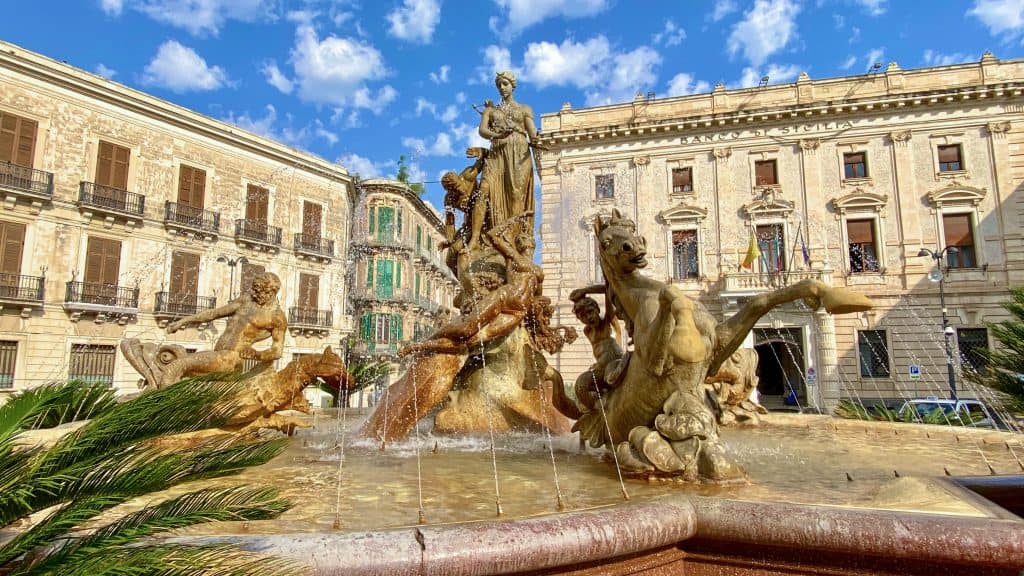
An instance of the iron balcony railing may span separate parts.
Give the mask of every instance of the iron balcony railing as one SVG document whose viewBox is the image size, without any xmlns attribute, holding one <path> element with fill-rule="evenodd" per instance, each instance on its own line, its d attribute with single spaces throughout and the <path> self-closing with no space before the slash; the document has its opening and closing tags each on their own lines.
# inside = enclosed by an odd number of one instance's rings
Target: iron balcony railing
<svg viewBox="0 0 1024 576">
<path fill-rule="evenodd" d="M 238 239 L 266 244 L 280 247 L 282 239 L 282 228 L 269 225 L 264 222 L 260 221 L 241 219 L 235 220 L 235 237 Z"/>
<path fill-rule="evenodd" d="M 131 288 L 110 284 L 69 281 L 66 285 L 66 291 L 65 302 L 70 303 L 88 304 L 128 309 L 138 309 L 139 287 Z"/>
<path fill-rule="evenodd" d="M 396 288 L 389 286 L 367 287 L 365 286 L 357 288 L 352 291 L 352 297 L 356 299 L 389 302 L 412 302 L 412 295 L 408 289 Z"/>
<path fill-rule="evenodd" d="M 0 165 L 0 186 L 18 191 L 48 198 L 52 198 L 53 192 L 53 174 L 48 172 L 17 165 L 4 160 Z"/>
<path fill-rule="evenodd" d="M 103 185 L 82 181 L 80 185 L 79 204 L 130 215 L 142 216 L 144 212 L 145 196 L 143 195 Z"/>
<path fill-rule="evenodd" d="M 0 299 L 9 300 L 40 302 L 44 301 L 44 292 L 45 278 L 41 277 L 28 276 L 5 273 L 0 273 Z"/>
<path fill-rule="evenodd" d="M 301 233 L 296 233 L 294 236 L 294 251 L 321 256 L 330 257 L 334 256 L 334 241 L 317 235 Z"/>
<path fill-rule="evenodd" d="M 157 315 L 180 317 L 193 315 L 201 311 L 209 310 L 216 307 L 216 297 L 204 297 L 192 294 L 163 291 L 156 293 L 156 304 L 153 312 Z"/>
<path fill-rule="evenodd" d="M 368 247 L 386 247 L 407 250 L 412 250 L 412 246 L 407 242 L 390 234 L 375 234 L 377 235 L 367 236 L 362 242 L 362 244 Z"/>
<path fill-rule="evenodd" d="M 219 233 L 220 227 L 220 213 L 215 212 L 174 202 L 165 201 L 165 223 L 212 233 Z"/>
<path fill-rule="evenodd" d="M 325 310 L 309 308 L 295 307 L 290 307 L 288 317 L 289 325 L 297 327 L 307 327 L 330 328 L 333 324 L 333 315 L 331 310 Z"/>
<path fill-rule="evenodd" d="M 353 350 L 356 355 L 372 355 L 395 356 L 404 343 L 396 342 L 376 342 L 361 340 L 356 343 Z"/>
</svg>

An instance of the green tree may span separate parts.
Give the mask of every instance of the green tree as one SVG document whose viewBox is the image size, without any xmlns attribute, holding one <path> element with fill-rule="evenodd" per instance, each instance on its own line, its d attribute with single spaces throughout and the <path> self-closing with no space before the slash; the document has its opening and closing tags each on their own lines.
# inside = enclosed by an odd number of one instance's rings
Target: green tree
<svg viewBox="0 0 1024 576">
<path fill-rule="evenodd" d="M 398 162 L 398 170 L 396 175 L 396 179 L 404 183 L 408 184 L 410 188 L 416 193 L 422 195 L 425 189 L 422 182 L 410 182 L 410 175 L 408 166 L 406 164 L 406 159 L 405 155 L 400 155 Z"/>
<path fill-rule="evenodd" d="M 17 534 L 0 547 L 0 575 L 11 576 L 285 575 L 297 573 L 294 565 L 225 544 L 174 544 L 152 538 L 173 530 L 211 521 L 257 520 L 275 518 L 291 506 L 273 490 L 242 487 L 200 489 L 153 504 L 110 521 L 98 522 L 99 515 L 129 500 L 170 488 L 183 482 L 225 476 L 268 461 L 283 449 L 285 440 L 212 439 L 169 448 L 153 441 L 161 437 L 219 427 L 236 411 L 232 402 L 245 383 L 210 378 L 187 380 L 122 403 L 114 402 L 112 392 L 79 383 L 51 384 L 14 395 L 0 410 L 0 526 Z M 33 430 L 84 420 L 88 421 L 44 447 L 22 439 Z M 30 515 L 46 511 L 46 517 L 20 532 L 14 526 Z"/>
<path fill-rule="evenodd" d="M 1013 411 L 1024 411 L 1024 286 L 1010 289 L 1010 300 L 1004 303 L 1003 307 L 1011 314 L 1010 318 L 1001 322 L 988 324 L 994 338 L 998 345 L 993 349 L 982 351 L 988 369 L 979 372 L 968 372 L 967 377 L 973 381 L 994 389 L 1004 395 L 1007 408 Z"/>
<path fill-rule="evenodd" d="M 386 382 L 391 369 L 389 363 L 378 361 L 362 359 L 350 362 L 346 367 L 347 377 L 327 380 L 320 387 L 333 396 L 335 406 L 348 406 L 349 399 L 354 392 Z"/>
</svg>

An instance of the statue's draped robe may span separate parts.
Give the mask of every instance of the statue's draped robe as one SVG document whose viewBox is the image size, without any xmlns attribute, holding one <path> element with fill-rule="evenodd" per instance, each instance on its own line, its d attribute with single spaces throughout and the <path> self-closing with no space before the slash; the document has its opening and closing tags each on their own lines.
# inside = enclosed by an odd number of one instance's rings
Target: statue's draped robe
<svg viewBox="0 0 1024 576">
<path fill-rule="evenodd" d="M 491 148 L 482 175 L 482 188 L 486 187 L 489 197 L 492 223 L 500 223 L 527 211 L 535 211 L 533 165 L 529 141 L 525 131 L 526 108 L 512 101 L 499 108 L 491 118 L 491 129 L 500 132 L 507 126 L 513 126 L 514 132 L 506 138 L 492 140 Z M 529 218 L 529 225 L 532 230 L 533 218 Z"/>
</svg>

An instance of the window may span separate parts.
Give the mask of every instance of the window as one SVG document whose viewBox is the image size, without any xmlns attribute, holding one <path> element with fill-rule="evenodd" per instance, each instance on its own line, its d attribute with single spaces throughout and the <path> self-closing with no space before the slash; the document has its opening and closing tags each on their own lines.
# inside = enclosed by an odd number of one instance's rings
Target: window
<svg viewBox="0 0 1024 576">
<path fill-rule="evenodd" d="M 677 168 L 672 170 L 672 192 L 675 193 L 693 192 L 692 179 L 692 167 L 685 167 L 683 168 Z"/>
<path fill-rule="evenodd" d="M 84 284 L 82 292 L 83 302 L 104 305 L 115 305 L 117 301 L 117 286 L 119 278 L 119 267 L 121 248 L 121 242 L 116 240 L 90 236 L 87 242 L 84 280 Z"/>
<path fill-rule="evenodd" d="M 269 189 L 252 184 L 248 184 L 246 194 L 245 220 L 256 223 L 265 224 L 268 222 L 269 205 Z"/>
<path fill-rule="evenodd" d="M 130 149 L 100 140 L 99 145 L 96 173 L 96 184 L 107 187 L 126 190 L 128 183 L 128 170 L 130 162 Z"/>
<path fill-rule="evenodd" d="M 877 272 L 880 270 L 876 247 L 876 238 L 873 219 L 865 220 L 847 220 L 847 229 L 850 267 L 850 273 Z"/>
<path fill-rule="evenodd" d="M 858 346 L 860 365 L 860 373 L 862 377 L 877 378 L 886 378 L 890 376 L 889 358 L 885 330 L 863 330 L 858 332 Z"/>
<path fill-rule="evenodd" d="M 377 206 L 377 238 L 379 242 L 388 243 L 394 241 L 395 227 L 395 208 L 386 206 Z"/>
<path fill-rule="evenodd" d="M 762 272 L 769 273 L 780 272 L 786 270 L 784 231 L 783 223 L 759 225 L 754 229 L 760 253 L 760 265 Z"/>
<path fill-rule="evenodd" d="M 672 232 L 673 278 L 677 280 L 695 279 L 699 276 L 697 230 L 676 230 Z"/>
<path fill-rule="evenodd" d="M 375 260 L 376 266 L 376 283 L 375 295 L 382 298 L 389 298 L 393 296 L 394 292 L 394 277 L 395 265 L 394 261 L 387 259 Z"/>
<path fill-rule="evenodd" d="M 102 384 L 108 386 L 113 386 L 114 368 L 116 353 L 116 348 L 112 345 L 73 344 L 71 350 L 68 379 L 75 380 L 91 384 Z"/>
<path fill-rule="evenodd" d="M 986 328 L 958 328 L 957 333 L 957 345 L 963 368 L 982 374 L 986 373 L 987 363 L 985 357 L 988 347 L 988 337 Z"/>
<path fill-rule="evenodd" d="M 941 145 L 937 147 L 939 167 L 939 172 L 946 172 L 959 171 L 963 170 L 962 155 L 962 148 L 960 144 L 952 145 Z"/>
<path fill-rule="evenodd" d="M 251 291 L 252 283 L 257 276 L 264 274 L 266 270 L 264 266 L 252 264 L 246 262 L 241 264 L 240 294 L 249 294 Z"/>
<path fill-rule="evenodd" d="M 322 205 L 314 202 L 304 201 L 302 215 L 302 232 L 308 240 L 321 238 L 322 213 L 323 209 Z"/>
<path fill-rule="evenodd" d="M 21 268 L 26 228 L 24 224 L 0 221 L 0 286 L 17 286 Z"/>
<path fill-rule="evenodd" d="M 299 278 L 299 283 L 298 306 L 301 310 L 314 310 L 318 309 L 319 299 L 319 276 L 311 274 L 300 273 Z"/>
<path fill-rule="evenodd" d="M 0 389 L 8 389 L 13 388 L 17 354 L 18 341 L 0 341 Z"/>
<path fill-rule="evenodd" d="M 179 171 L 178 204 L 198 209 L 204 208 L 205 194 L 206 174 L 205 170 L 192 167 L 182 164 Z"/>
<path fill-rule="evenodd" d="M 197 301 L 200 255 L 192 253 L 174 251 L 172 255 L 169 288 L 169 309 L 186 313 L 193 313 L 196 309 Z"/>
<path fill-rule="evenodd" d="M 21 166 L 31 168 L 33 164 L 35 142 L 38 125 L 35 121 L 0 111 L 0 162 L 9 162 Z"/>
<path fill-rule="evenodd" d="M 595 197 L 598 199 L 611 199 L 615 197 L 614 185 L 615 183 L 613 174 L 595 175 Z"/>
<path fill-rule="evenodd" d="M 755 182 L 757 186 L 778 185 L 777 172 L 777 160 L 755 161 Z"/>
<path fill-rule="evenodd" d="M 943 227 L 946 246 L 956 247 L 957 251 L 947 250 L 947 267 L 952 268 L 973 268 L 977 267 L 975 252 L 972 226 L 970 214 L 943 214 Z"/>
<path fill-rule="evenodd" d="M 857 152 L 855 153 L 847 153 L 843 154 L 844 170 L 845 179 L 867 178 L 866 155 L 864 152 Z"/>
<path fill-rule="evenodd" d="M 600 253 L 601 255 L 600 243 L 597 237 L 595 235 L 593 244 L 594 248 L 594 275 L 595 283 L 602 283 L 605 281 L 602 267 Z"/>
<path fill-rule="evenodd" d="M 362 316 L 361 323 L 361 330 L 360 335 L 363 341 L 381 343 L 397 342 L 402 339 L 402 318 L 400 314 L 367 313 Z"/>
<path fill-rule="evenodd" d="M 415 248 L 417 254 L 421 252 L 422 246 L 422 227 L 419 225 L 417 225 L 415 231 Z"/>
</svg>

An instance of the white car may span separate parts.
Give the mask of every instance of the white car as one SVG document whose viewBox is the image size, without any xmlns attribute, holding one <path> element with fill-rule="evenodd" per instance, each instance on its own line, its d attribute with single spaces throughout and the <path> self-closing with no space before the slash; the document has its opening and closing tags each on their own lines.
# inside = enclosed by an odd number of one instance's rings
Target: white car
<svg viewBox="0 0 1024 576">
<path fill-rule="evenodd" d="M 953 425 L 988 428 L 1005 427 L 998 425 L 1002 422 L 994 414 L 982 401 L 971 399 L 940 399 L 934 396 L 930 396 L 922 399 L 912 399 L 904 402 L 897 412 L 899 418 L 906 418 L 909 411 L 913 410 L 913 420 L 920 422 L 927 416 L 940 410 L 945 414 L 944 421 L 932 423 L 946 423 Z"/>
</svg>

